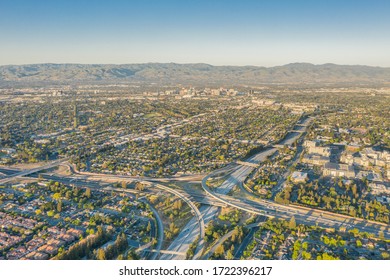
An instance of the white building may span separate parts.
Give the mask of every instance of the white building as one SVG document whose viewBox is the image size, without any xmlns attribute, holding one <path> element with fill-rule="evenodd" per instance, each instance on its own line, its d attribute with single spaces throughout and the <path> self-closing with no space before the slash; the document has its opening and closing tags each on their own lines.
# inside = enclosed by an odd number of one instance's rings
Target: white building
<svg viewBox="0 0 390 280">
<path fill-rule="evenodd" d="M 297 183 L 302 182 L 306 182 L 308 179 L 308 174 L 304 172 L 300 172 L 296 171 L 292 173 L 291 178 L 292 181 Z"/>
</svg>

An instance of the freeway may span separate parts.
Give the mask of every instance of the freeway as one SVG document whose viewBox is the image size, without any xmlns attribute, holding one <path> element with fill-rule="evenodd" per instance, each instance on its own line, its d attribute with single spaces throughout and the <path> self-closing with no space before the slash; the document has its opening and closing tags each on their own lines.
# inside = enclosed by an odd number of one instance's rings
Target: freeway
<svg viewBox="0 0 390 280">
<path fill-rule="evenodd" d="M 202 206 L 199 210 L 192 201 L 192 194 L 204 201 L 205 199 L 210 200 L 210 198 L 197 192 L 187 192 L 176 190 L 154 182 L 136 180 L 150 187 L 146 189 L 150 190 L 159 189 L 173 194 L 181 198 L 189 205 L 192 210 L 192 212 L 195 216 L 190 220 L 176 239 L 172 243 L 168 249 L 168 251 L 174 251 L 183 253 L 181 254 L 162 254 L 160 259 L 168 259 L 177 258 L 182 259 L 192 242 L 199 236 L 200 236 L 197 248 L 198 254 L 195 254 L 194 259 L 199 258 L 202 251 L 203 251 L 205 231 L 205 219 L 207 224 L 214 216 L 209 213 L 216 213 L 219 207 L 211 206 Z M 59 181 L 66 184 L 73 184 L 79 186 L 89 187 L 107 190 L 115 190 L 127 192 L 134 192 L 134 190 L 128 189 L 117 189 L 107 186 L 102 185 L 100 182 L 90 180 L 92 176 L 87 179 L 83 176 L 78 175 L 74 176 L 62 176 L 51 174 L 41 174 L 44 179 Z M 115 178 L 118 180 L 124 180 L 121 176 L 117 177 L 115 175 L 109 176 L 109 180 Z M 97 178 L 102 179 L 99 175 Z"/>
<path fill-rule="evenodd" d="M 177 237 L 171 243 L 167 250 L 169 251 L 182 252 L 186 253 L 191 245 L 196 239 L 199 234 L 199 228 L 197 225 L 196 217 L 193 217 L 184 227 Z M 200 206 L 199 210 L 202 216 L 202 218 L 205 224 L 209 223 L 216 215 L 218 212 L 218 208 L 213 206 Z M 166 254 L 161 255 L 160 260 L 173 260 L 171 259 L 178 260 L 185 259 L 185 256 L 176 254 Z M 202 245 L 199 241 L 198 245 L 199 244 L 195 254 L 194 259 L 198 259 L 202 252 L 204 241 L 202 238 Z"/>
<path fill-rule="evenodd" d="M 205 183 L 212 173 L 203 179 L 202 184 L 203 189 L 211 196 L 228 205 L 253 214 L 261 215 L 273 218 L 280 218 L 288 220 L 294 216 L 297 222 L 300 223 L 310 225 L 317 225 L 326 228 L 334 227 L 335 228 L 345 227 L 346 229 L 355 228 L 365 232 L 372 233 L 378 236 L 380 231 L 382 231 L 386 238 L 390 238 L 390 227 L 382 223 L 356 218 L 321 210 L 304 207 L 296 205 L 282 205 L 272 201 L 261 199 L 251 200 L 253 199 L 239 199 L 226 195 L 211 191 Z"/>
<path fill-rule="evenodd" d="M 390 236 L 390 229 L 388 225 L 372 221 L 356 218 L 321 210 L 304 207 L 296 205 L 282 205 L 269 200 L 259 199 L 238 199 L 227 195 L 232 189 L 236 185 L 242 184 L 254 168 L 253 167 L 241 165 L 215 190 L 211 190 L 206 183 L 209 178 L 221 171 L 217 170 L 204 177 L 202 181 L 202 187 L 206 193 L 223 203 L 250 213 L 271 217 L 290 219 L 294 216 L 297 222 L 310 225 L 318 225 L 324 227 L 335 227 L 356 228 L 360 230 L 378 235 L 381 230 L 388 239 Z M 289 132 L 279 145 L 290 145 L 298 139 L 309 125 L 312 119 L 307 117 L 302 123 L 298 125 L 300 128 L 293 129 L 295 132 Z M 271 147 L 266 149 L 251 157 L 247 162 L 257 164 L 264 160 L 275 152 L 276 148 Z"/>
<path fill-rule="evenodd" d="M 221 203 L 217 200 L 210 200 L 210 197 L 203 196 L 200 202 L 204 204 L 213 204 L 209 206 L 203 205 L 199 209 L 193 204 L 191 198 L 194 196 L 187 192 L 186 194 L 157 183 L 155 179 L 146 181 L 147 180 L 141 180 L 140 177 L 134 177 L 122 175 L 109 175 L 86 172 L 75 172 L 78 174 L 85 175 L 85 178 L 90 177 L 97 177 L 116 180 L 120 179 L 135 180 L 142 182 L 147 185 L 156 187 L 177 195 L 185 201 L 191 208 L 195 216 L 195 217 L 190 220 L 179 234 L 173 241 L 168 248 L 168 251 L 172 251 L 184 253 L 188 250 L 190 245 L 194 242 L 198 235 L 200 237 L 194 259 L 199 259 L 203 251 L 204 244 L 205 226 L 208 222 L 216 217 L 218 212 L 218 206 L 226 205 Z M 165 181 L 177 181 L 181 179 L 194 181 L 199 178 L 200 175 L 196 175 L 192 176 L 188 176 L 167 178 L 162 179 Z M 183 259 L 183 254 L 165 254 L 167 253 L 161 255 L 160 259 Z M 70 166 L 70 170 L 74 172 L 74 168 Z"/>
<path fill-rule="evenodd" d="M 226 181 L 221 184 L 221 186 L 216 189 L 216 192 L 220 194 L 228 194 L 235 185 L 242 184 L 249 175 L 256 167 L 260 163 L 266 160 L 266 159 L 277 151 L 277 148 L 273 147 L 269 147 L 251 157 L 238 167 L 229 177 Z M 296 141 L 305 131 L 305 130 L 309 125 L 312 119 L 307 117 L 301 124 L 297 125 L 303 129 L 297 129 L 293 132 L 289 132 L 284 138 L 278 145 L 284 146 L 285 145 L 290 145 Z M 247 162 L 247 164 L 244 163 Z M 215 174 L 215 172 L 212 173 Z"/>
<path fill-rule="evenodd" d="M 203 251 L 205 231 L 205 224 L 206 224 L 217 216 L 218 210 L 218 206 L 226 205 L 221 203 L 217 200 L 213 199 L 206 195 L 188 191 L 186 192 L 173 189 L 157 183 L 156 182 L 140 181 L 138 177 L 136 180 L 142 182 L 151 187 L 156 187 L 168 192 L 172 193 L 181 198 L 190 206 L 195 216 L 187 223 L 179 234 L 172 242 L 165 253 L 160 256 L 160 260 L 177 259 L 184 259 L 185 255 L 191 244 L 195 241 L 198 236 L 200 236 L 196 252 L 195 251 L 194 259 L 199 259 Z M 106 179 L 130 179 L 128 176 L 119 176 L 111 175 L 109 176 L 102 176 Z M 214 206 L 203 205 L 199 209 L 191 202 L 194 199 L 203 204 L 210 204 Z M 101 174 L 92 174 L 95 175 L 100 175 L 96 177 L 102 177 Z M 178 252 L 174 254 L 166 253 L 168 252 Z"/>
<path fill-rule="evenodd" d="M 5 168 L 4 167 L 0 168 L 0 170 L 1 176 L 5 176 L 5 177 L 13 175 L 19 172 L 21 172 L 21 170 L 19 169 L 9 168 Z"/>
<path fill-rule="evenodd" d="M 226 194 L 230 192 L 233 187 L 239 183 L 244 181 L 245 179 L 255 168 L 251 166 L 245 165 L 240 165 L 228 178 L 228 179 L 223 182 L 220 187 L 217 188 L 216 192 L 220 193 L 221 194 Z M 276 151 L 276 148 L 270 148 L 272 149 L 267 149 L 254 156 L 253 156 L 247 161 L 253 164 L 257 164 L 265 160 L 269 156 Z"/>
<path fill-rule="evenodd" d="M 187 251 L 198 235 L 198 227 L 195 226 L 196 222 L 195 217 L 187 223 L 183 229 L 179 234 L 173 241 L 168 248 L 169 251 L 183 252 L 187 252 Z M 221 204 L 219 200 L 214 199 L 208 195 L 208 199 L 211 199 L 213 205 L 204 205 L 199 208 L 199 210 L 203 218 L 204 224 L 208 224 L 212 220 L 216 218 L 219 212 L 218 206 L 227 205 L 223 203 Z M 174 254 L 164 254 L 159 258 L 162 260 L 169 260 L 173 259 L 177 260 L 184 259 L 182 255 Z M 199 259 L 203 252 L 203 239 L 198 244 L 198 246 L 195 252 L 194 259 Z M 232 171 L 236 169 L 236 166 L 229 165 L 219 170 L 221 172 Z M 192 197 L 196 197 L 192 192 L 188 192 Z"/>
<path fill-rule="evenodd" d="M 5 178 L 0 180 L 0 184 L 4 184 L 11 181 L 16 178 L 25 176 L 42 171 L 43 170 L 52 168 L 57 166 L 60 165 L 68 160 L 67 158 L 62 158 L 64 159 L 60 159 L 47 164 L 40 167 L 35 168 L 26 170 L 16 173 L 13 174 Z"/>
<path fill-rule="evenodd" d="M 43 179 L 57 181 L 64 184 L 69 185 L 74 185 L 80 187 L 88 187 L 92 188 L 119 191 L 123 191 L 134 194 L 146 195 L 147 194 L 155 193 L 158 191 L 153 188 L 147 188 L 143 191 L 140 191 L 132 189 L 127 189 L 107 187 L 109 183 L 102 184 L 103 177 L 97 177 L 95 178 L 91 176 L 85 179 L 83 176 L 65 176 L 57 174 L 51 173 L 41 173 L 41 176 Z M 204 192 L 189 190 L 183 190 L 177 189 L 176 191 L 186 198 L 202 204 L 221 207 L 226 205 L 217 200 L 209 196 Z M 30 177 L 38 178 L 38 175 L 30 175 Z"/>
<path fill-rule="evenodd" d="M 191 174 L 183 175 L 168 177 L 160 178 L 140 176 L 118 175 L 105 174 L 82 171 L 77 170 L 75 166 L 73 164 L 67 163 L 66 164 L 66 165 L 69 169 L 71 173 L 88 176 L 101 177 L 108 179 L 112 178 L 113 179 L 119 179 L 117 178 L 123 179 L 138 180 L 142 181 L 161 182 L 181 181 L 190 182 L 200 182 L 202 178 L 203 178 L 205 174 Z"/>
<path fill-rule="evenodd" d="M 62 178 L 54 177 L 43 173 L 45 179 L 63 180 L 69 183 L 86 185 L 100 188 L 104 188 L 101 184 L 89 180 L 93 178 L 99 178 L 103 180 L 136 180 L 153 187 L 169 192 L 182 198 L 191 208 L 195 216 L 187 224 L 166 250 L 156 249 L 156 256 L 160 250 L 162 260 L 173 259 L 183 259 L 188 248 L 195 239 L 200 236 L 194 259 L 199 259 L 203 252 L 205 228 L 205 224 L 216 218 L 219 209 L 214 205 L 227 205 L 254 214 L 274 218 L 290 219 L 294 217 L 297 222 L 308 225 L 316 225 L 327 228 L 354 228 L 377 235 L 383 231 L 385 238 L 390 238 L 390 229 L 388 225 L 376 222 L 347 216 L 317 209 L 313 209 L 296 205 L 281 205 L 272 201 L 254 198 L 248 199 L 239 199 L 227 195 L 234 186 L 242 184 L 250 173 L 254 170 L 255 166 L 264 161 L 277 150 L 276 146 L 291 145 L 304 133 L 312 118 L 307 118 L 299 127 L 290 131 L 282 141 L 267 148 L 246 160 L 247 164 L 236 165 L 232 164 L 227 167 L 215 171 L 202 178 L 202 187 L 205 193 L 184 192 L 167 187 L 158 183 L 160 181 L 199 180 L 201 175 L 195 175 L 157 179 L 115 175 L 111 175 L 81 172 L 77 176 Z M 35 169 L 20 171 L 4 170 L 0 168 L 0 171 L 9 177 L 0 180 L 0 184 L 5 180 L 7 182 L 15 178 L 35 173 L 64 163 L 65 159 L 60 162 L 54 162 L 48 165 Z M 227 172 L 231 174 L 216 190 L 210 190 L 206 183 L 207 179 L 217 174 Z M 192 203 L 193 199 L 210 205 L 203 205 L 199 209 Z M 123 189 L 120 191 L 132 191 Z"/>
<path fill-rule="evenodd" d="M 86 177 L 90 176 L 97 177 L 101 177 L 107 179 L 116 179 L 120 178 L 121 179 L 138 180 L 142 181 L 161 182 L 181 181 L 190 182 L 200 182 L 202 178 L 203 178 L 205 174 L 193 174 L 181 175 L 169 177 L 160 178 L 140 176 L 118 175 L 105 174 L 99 173 L 95 173 L 77 170 L 74 164 L 67 163 L 62 164 L 67 166 L 72 174 L 76 174 L 83 175 Z M 0 171 L 2 171 L 1 167 Z"/>
<path fill-rule="evenodd" d="M 182 252 L 166 250 L 161 250 L 145 248 L 144 250 L 143 248 L 143 251 L 147 251 L 151 252 L 160 253 L 171 255 L 176 255 L 181 257 L 184 258 L 186 257 L 186 253 Z M 139 251 L 141 251 L 140 249 Z"/>
<path fill-rule="evenodd" d="M 201 251 L 203 250 L 205 233 L 205 227 L 204 216 L 199 210 L 193 203 L 192 201 L 182 194 L 176 190 L 170 188 L 160 184 L 143 181 L 143 183 L 150 186 L 154 186 L 158 188 L 171 193 L 179 197 L 187 203 L 190 207 L 195 215 L 195 217 L 197 221 L 199 232 L 200 239 L 199 240 L 197 248 Z M 198 258 L 197 254 L 195 254 L 194 259 Z"/>
<path fill-rule="evenodd" d="M 207 193 L 215 198 L 220 200 L 223 203 L 250 213 L 271 217 L 283 218 L 287 220 L 294 216 L 297 222 L 310 225 L 318 225 L 324 227 L 335 227 L 356 228 L 362 231 L 364 231 L 378 235 L 381 230 L 388 239 L 390 236 L 390 227 L 382 223 L 356 218 L 321 210 L 304 207 L 296 205 L 283 205 L 270 201 L 264 200 L 236 199 L 230 196 L 218 194 L 211 191 L 207 186 L 204 179 L 202 185 Z"/>
</svg>

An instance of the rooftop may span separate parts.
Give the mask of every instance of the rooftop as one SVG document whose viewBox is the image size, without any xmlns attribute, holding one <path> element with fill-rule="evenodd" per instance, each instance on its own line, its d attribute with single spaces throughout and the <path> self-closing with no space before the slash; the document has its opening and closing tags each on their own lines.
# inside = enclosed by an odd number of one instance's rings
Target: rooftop
<svg viewBox="0 0 390 280">
<path fill-rule="evenodd" d="M 308 178 L 308 174 L 304 172 L 302 172 L 294 171 L 291 176 L 292 179 L 297 180 L 303 180 Z"/>
<path fill-rule="evenodd" d="M 336 170 L 353 171 L 355 171 L 354 170 L 353 166 L 345 164 L 339 164 L 331 162 L 329 162 L 324 165 L 324 168 L 329 169 Z"/>
</svg>

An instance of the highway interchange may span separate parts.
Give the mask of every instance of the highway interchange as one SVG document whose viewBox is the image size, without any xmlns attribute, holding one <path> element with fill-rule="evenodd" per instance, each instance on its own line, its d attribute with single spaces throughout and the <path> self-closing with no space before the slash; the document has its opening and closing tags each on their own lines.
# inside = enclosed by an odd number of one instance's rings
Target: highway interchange
<svg viewBox="0 0 390 280">
<path fill-rule="evenodd" d="M 268 147 L 246 160 L 251 165 L 241 164 L 232 164 L 221 170 L 217 170 L 205 176 L 201 181 L 203 192 L 195 191 L 190 192 L 171 188 L 164 185 L 160 182 L 181 181 L 199 181 L 200 176 L 189 176 L 165 178 L 161 179 L 89 173 L 78 173 L 67 163 L 67 159 L 61 159 L 33 169 L 20 170 L 1 168 L 0 172 L 6 175 L 0 181 L 0 185 L 25 176 L 35 176 L 36 173 L 53 168 L 60 165 L 66 165 L 73 174 L 71 177 L 52 173 L 41 173 L 41 178 L 55 180 L 63 183 L 102 189 L 111 190 L 104 186 L 101 181 L 113 180 L 140 181 L 147 185 L 146 193 L 160 191 L 168 192 L 177 196 L 184 200 L 190 207 L 194 216 L 182 229 L 178 235 L 171 243 L 166 250 L 162 250 L 159 259 L 165 260 L 172 259 L 184 259 L 189 246 L 198 238 L 198 244 L 194 259 L 200 259 L 203 253 L 205 226 L 218 215 L 220 206 L 230 206 L 252 214 L 274 218 L 280 218 L 288 220 L 294 217 L 297 222 L 308 225 L 316 225 L 326 228 L 338 228 L 342 227 L 346 229 L 354 228 L 377 235 L 382 231 L 386 239 L 390 238 L 390 227 L 382 223 L 342 215 L 326 211 L 293 205 L 282 205 L 269 200 L 260 199 L 253 196 L 246 198 L 238 198 L 228 195 L 235 186 L 240 186 L 251 172 L 255 169 L 254 165 L 261 163 L 277 150 L 276 146 L 285 145 L 290 145 L 302 136 L 311 122 L 311 118 L 307 118 L 298 124 L 297 128 L 288 133 L 284 139 L 276 145 Z M 221 172 L 229 173 L 226 179 L 218 188 L 211 189 L 207 185 L 207 180 Z M 159 240 L 153 258 L 157 257 L 161 247 L 164 232 L 162 227 L 162 223 L 158 223 Z M 202 204 L 198 209 L 193 202 L 198 202 Z M 159 213 L 154 213 L 157 220 Z M 126 190 L 130 192 L 135 190 Z"/>
</svg>

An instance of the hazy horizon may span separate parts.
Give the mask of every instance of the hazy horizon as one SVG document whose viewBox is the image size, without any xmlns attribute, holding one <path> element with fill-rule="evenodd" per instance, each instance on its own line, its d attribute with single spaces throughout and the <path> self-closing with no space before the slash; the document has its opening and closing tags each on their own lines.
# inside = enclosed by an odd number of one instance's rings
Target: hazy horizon
<svg viewBox="0 0 390 280">
<path fill-rule="evenodd" d="M 89 63 L 67 62 L 39 62 L 35 63 L 31 63 L 11 64 L 0 64 L 0 67 L 5 66 L 16 66 L 39 65 L 44 65 L 48 64 L 55 65 L 124 65 L 147 64 L 166 64 L 189 65 L 193 65 L 202 64 L 209 65 L 215 67 L 262 67 L 266 68 L 281 67 L 289 65 L 298 64 L 307 64 L 317 66 L 327 65 L 348 66 L 362 66 L 373 67 L 386 68 L 390 68 L 390 66 L 384 66 L 361 64 L 341 64 L 329 62 L 325 63 L 298 62 L 292 62 L 284 64 L 267 66 L 263 65 L 239 65 L 223 64 L 217 65 L 219 64 L 213 64 L 205 62 L 187 62 L 183 63 L 175 62 L 134 62 L 112 63 Z"/>
<path fill-rule="evenodd" d="M 52 63 L 111 64 L 145 63 L 145 61 L 173 62 L 182 64 L 197 62 L 215 65 L 229 65 L 236 66 L 249 65 L 266 67 L 284 65 L 296 61 L 302 61 L 314 64 L 368 65 L 386 67 L 390 67 L 390 36 L 387 36 L 390 29 L 390 2 L 378 0 L 374 1 L 290 1 L 203 1 L 120 1 L 109 2 L 103 1 L 31 1 L 23 0 L 9 1 L 0 2 L 0 25 L 3 26 L 0 59 L 0 65 L 10 65 Z"/>
</svg>

